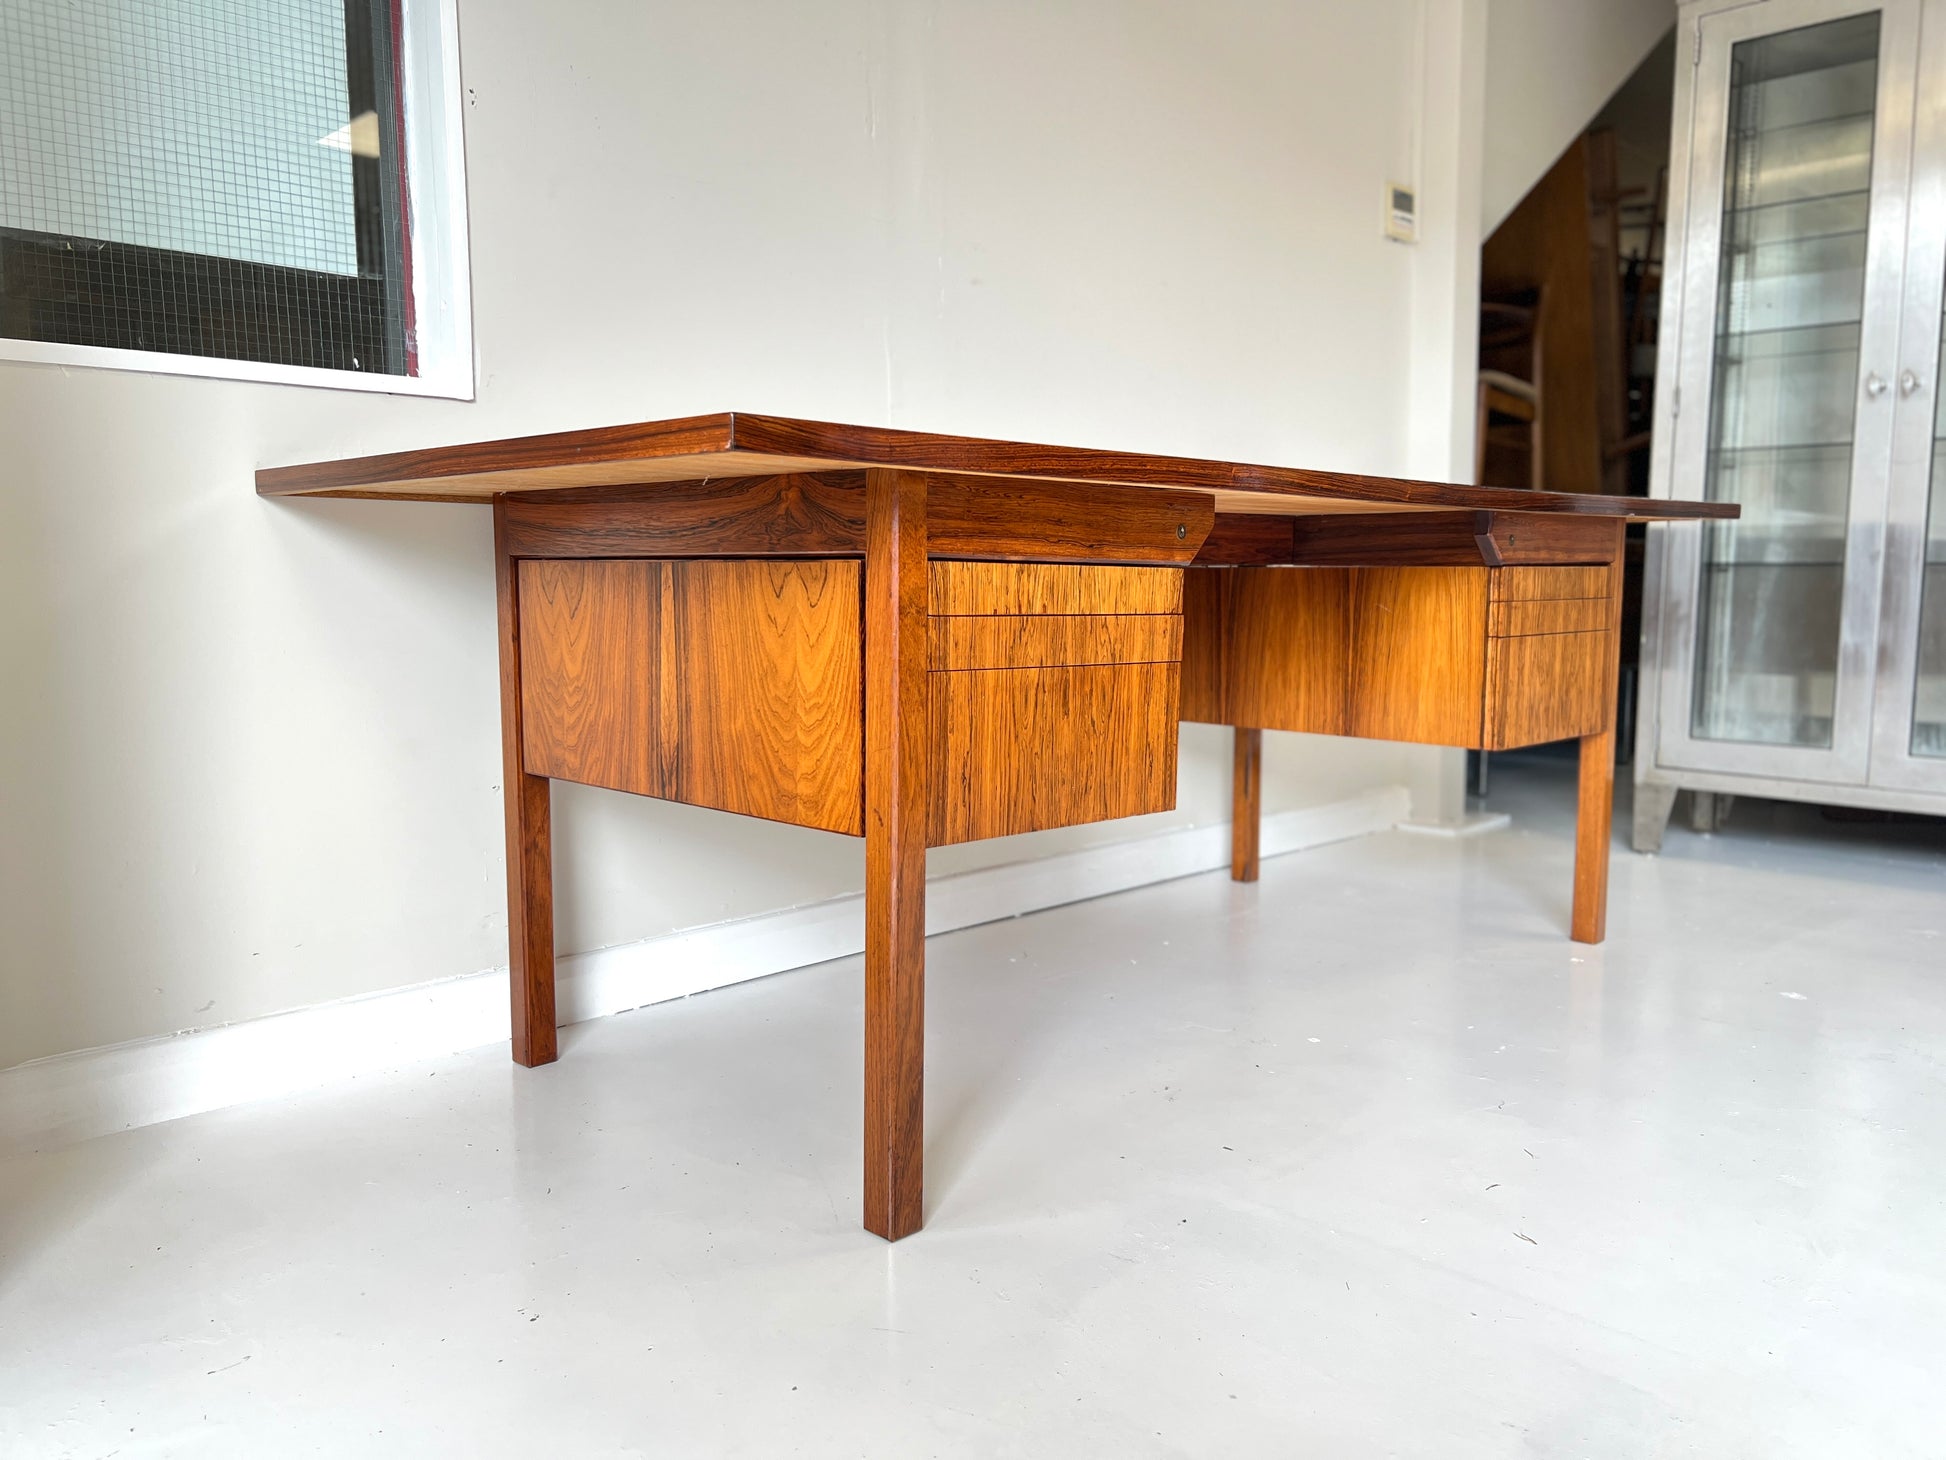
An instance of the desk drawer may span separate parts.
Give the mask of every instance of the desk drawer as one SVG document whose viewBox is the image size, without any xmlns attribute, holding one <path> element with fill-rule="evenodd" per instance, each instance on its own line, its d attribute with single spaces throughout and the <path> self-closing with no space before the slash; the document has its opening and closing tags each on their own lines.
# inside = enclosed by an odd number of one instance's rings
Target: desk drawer
<svg viewBox="0 0 1946 1460">
<path fill-rule="evenodd" d="M 1599 632 L 1606 627 L 1610 605 L 1606 599 L 1576 599 L 1497 601 L 1490 603 L 1488 611 L 1488 632 L 1491 637 L 1500 637 L 1577 632 Z"/>
<path fill-rule="evenodd" d="M 1608 567 L 1250 567 L 1193 569 L 1186 595 L 1183 718 L 1239 726 L 1499 750 L 1600 733 L 1612 719 L 1610 571 Z"/>
<path fill-rule="evenodd" d="M 929 690 L 932 751 L 929 841 L 943 845 L 1170 809 L 1175 803 L 1181 637 L 1181 569 L 1108 566 L 940 562 L 932 563 Z"/>
<path fill-rule="evenodd" d="M 1490 638 L 1487 642 L 1482 749 L 1502 750 L 1595 734 L 1606 728 L 1611 710 L 1607 633 L 1580 632 Z"/>
<path fill-rule="evenodd" d="M 1610 597 L 1610 569 L 1606 567 L 1505 567 L 1489 571 L 1481 748 L 1502 750 L 1595 734 L 1608 727 L 1613 714 L 1609 632 L 1615 607 Z"/>
<path fill-rule="evenodd" d="M 1557 567 L 1523 566 L 1487 569 L 1490 597 L 1493 602 L 1536 601 L 1571 599 L 1607 599 L 1609 567 L 1599 565 Z"/>
<path fill-rule="evenodd" d="M 524 764 L 528 772 L 857 835 L 863 831 L 862 567 L 855 560 L 574 560 L 525 560 L 518 565 Z M 928 686 L 931 747 L 930 842 L 940 845 L 1170 809 L 1175 799 L 1182 619 L 1180 569 L 949 562 L 932 564 Z"/>
<path fill-rule="evenodd" d="M 1182 608 L 1182 570 L 1177 568 L 937 561 L 929 565 L 929 612 L 936 616 L 1037 615 L 1180 615 Z"/>
<path fill-rule="evenodd" d="M 1064 614 L 1046 615 L 934 616 L 931 621 L 930 668 L 936 671 L 1013 669 L 1135 663 L 1174 662 L 1181 658 L 1182 618 L 1176 614 Z"/>
</svg>

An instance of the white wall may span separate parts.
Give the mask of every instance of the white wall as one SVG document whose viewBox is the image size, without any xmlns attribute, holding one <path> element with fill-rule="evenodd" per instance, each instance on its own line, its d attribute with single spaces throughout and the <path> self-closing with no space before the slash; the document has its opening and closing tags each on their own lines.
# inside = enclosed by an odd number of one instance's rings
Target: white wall
<svg viewBox="0 0 1946 1460">
<path fill-rule="evenodd" d="M 1481 239 L 1491 234 L 1676 22 L 1675 0 L 1489 0 L 1487 70 Z"/>
<path fill-rule="evenodd" d="M 1383 472 L 1406 470 L 1415 254 L 1380 238 L 1381 184 L 1410 173 L 1415 95 L 1414 0 L 1341 7 L 1113 0 L 818 0 L 812 4 L 468 1 L 461 18 L 480 389 L 473 405 L 16 364 L 0 371 L 0 1064 L 489 967 L 505 962 L 493 610 L 487 513 L 465 506 L 258 500 L 250 472 L 263 465 L 725 408 Z M 590 948 L 856 889 L 863 871 L 858 842 L 660 803 L 563 786 L 556 791 L 560 946 Z M 1431 749 L 1273 737 L 1266 794 L 1273 810 L 1406 780 L 1430 797 L 1450 756 Z M 1227 737 L 1189 729 L 1177 825 L 1227 817 Z M 1138 821 L 937 853 L 938 871 L 1142 832 Z"/>
</svg>

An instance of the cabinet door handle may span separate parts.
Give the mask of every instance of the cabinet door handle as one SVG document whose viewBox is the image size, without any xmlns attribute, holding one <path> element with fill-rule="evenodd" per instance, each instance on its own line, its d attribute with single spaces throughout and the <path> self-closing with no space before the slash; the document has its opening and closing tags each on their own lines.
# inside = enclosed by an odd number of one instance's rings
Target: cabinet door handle
<svg viewBox="0 0 1946 1460">
<path fill-rule="evenodd" d="M 1902 396 L 1909 397 L 1916 393 L 1923 383 L 1916 372 L 1909 368 L 1901 371 L 1899 379 L 1899 389 Z"/>
<path fill-rule="evenodd" d="M 1883 395 L 1888 388 L 1887 383 L 1877 372 L 1872 372 L 1867 375 L 1863 386 L 1869 398 L 1876 399 Z"/>
</svg>

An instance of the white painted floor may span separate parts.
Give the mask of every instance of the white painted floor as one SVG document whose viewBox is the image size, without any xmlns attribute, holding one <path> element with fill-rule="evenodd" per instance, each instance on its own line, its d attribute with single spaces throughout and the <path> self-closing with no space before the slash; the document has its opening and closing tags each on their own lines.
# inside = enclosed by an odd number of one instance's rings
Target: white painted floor
<svg viewBox="0 0 1946 1460">
<path fill-rule="evenodd" d="M 1659 859 L 1617 849 L 1610 943 L 1591 951 L 1566 941 L 1568 766 L 1497 761 L 1494 800 L 1516 829 L 1465 844 L 1391 835 L 1269 861 L 1254 888 L 1212 875 L 938 938 L 930 944 L 929 1228 L 892 1248 L 857 1229 L 860 971 L 854 959 L 570 1029 L 559 1065 L 523 1073 L 489 1050 L 337 1089 L 158 1126 L 0 1167 L 0 1455 L 41 1456 L 918 1456 L 1939 1457 L 1946 1439 L 1946 831 L 1924 827 L 1830 827 L 1813 812 L 1747 806 L 1713 839 L 1674 828 Z"/>
</svg>

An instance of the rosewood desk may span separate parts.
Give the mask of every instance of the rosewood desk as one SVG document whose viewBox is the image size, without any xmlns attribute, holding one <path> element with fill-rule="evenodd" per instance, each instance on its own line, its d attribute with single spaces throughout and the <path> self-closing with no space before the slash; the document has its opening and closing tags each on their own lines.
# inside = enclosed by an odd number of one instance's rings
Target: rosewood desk
<svg viewBox="0 0 1946 1460">
<path fill-rule="evenodd" d="M 1504 490 L 723 414 L 259 471 L 259 493 L 491 503 L 498 587 L 514 1060 L 529 1067 L 556 1059 L 549 780 L 557 778 L 864 837 L 866 850 L 864 1226 L 890 1240 L 921 1227 L 925 848 L 1173 807 L 1180 719 L 1236 726 L 1233 876 L 1256 877 L 1261 731 L 1272 728 L 1497 750 L 1578 736 L 1581 750 L 1572 937 L 1598 943 L 1605 921 L 1624 523 L 1736 516 L 1734 505 Z"/>
</svg>

